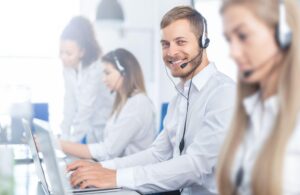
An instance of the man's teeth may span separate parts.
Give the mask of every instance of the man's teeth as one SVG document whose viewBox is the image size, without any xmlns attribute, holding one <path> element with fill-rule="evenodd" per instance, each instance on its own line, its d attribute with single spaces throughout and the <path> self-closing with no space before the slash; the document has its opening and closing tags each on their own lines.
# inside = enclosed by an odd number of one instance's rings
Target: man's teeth
<svg viewBox="0 0 300 195">
<path fill-rule="evenodd" d="M 184 63 L 181 61 L 183 60 L 177 60 L 179 61 L 171 61 L 171 64 L 176 65 Z"/>
</svg>

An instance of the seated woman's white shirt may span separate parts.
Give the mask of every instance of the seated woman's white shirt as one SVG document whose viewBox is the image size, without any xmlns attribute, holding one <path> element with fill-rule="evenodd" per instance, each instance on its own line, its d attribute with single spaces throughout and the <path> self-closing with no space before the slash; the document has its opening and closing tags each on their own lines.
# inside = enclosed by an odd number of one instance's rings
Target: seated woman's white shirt
<svg viewBox="0 0 300 195">
<path fill-rule="evenodd" d="M 102 161 L 102 160 L 113 159 L 111 158 L 126 156 L 148 148 L 154 140 L 156 136 L 156 130 L 154 109 L 152 103 L 148 97 L 144 93 L 140 93 L 129 98 L 123 107 L 118 116 L 114 115 L 108 121 L 104 130 L 104 137 L 103 142 L 88 145 L 92 157 Z"/>
</svg>

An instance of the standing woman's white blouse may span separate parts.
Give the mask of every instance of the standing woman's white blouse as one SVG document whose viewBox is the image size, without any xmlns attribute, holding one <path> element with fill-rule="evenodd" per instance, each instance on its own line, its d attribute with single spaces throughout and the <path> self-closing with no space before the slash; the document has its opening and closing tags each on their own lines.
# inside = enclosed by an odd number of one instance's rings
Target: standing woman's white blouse
<svg viewBox="0 0 300 195">
<path fill-rule="evenodd" d="M 116 157 L 120 157 L 129 155 L 145 149 L 149 147 L 152 143 L 156 137 L 155 120 L 155 116 L 153 107 L 152 103 L 148 97 L 143 93 L 139 93 L 129 98 L 121 110 L 118 116 L 114 114 L 109 120 L 104 130 L 104 141 L 99 143 L 92 144 L 88 144 L 89 150 L 93 158 L 95 158 L 101 161 L 109 159 Z"/>
<path fill-rule="evenodd" d="M 270 134 L 278 112 L 278 101 L 277 96 L 272 96 L 262 103 L 258 92 L 244 100 L 244 106 L 249 119 L 248 127 L 243 142 L 239 148 L 235 158 L 233 170 L 232 171 L 231 180 L 234 184 L 238 170 L 242 164 L 244 171 L 244 176 L 239 192 L 242 195 L 251 195 L 251 174 L 258 155 L 264 143 Z M 290 138 L 286 147 L 283 164 L 283 190 L 282 195 L 299 195 L 300 193 L 300 120 L 299 116 L 293 133 Z"/>
<path fill-rule="evenodd" d="M 74 69 L 65 67 L 63 71 L 65 86 L 64 107 L 63 120 L 61 124 L 62 135 L 62 139 L 78 142 L 82 140 L 86 134 L 89 142 L 102 141 L 103 134 L 103 130 L 112 108 L 113 98 L 110 94 L 108 89 L 105 86 L 102 80 L 102 68 L 98 60 L 89 66 L 83 66 L 80 64 L 77 71 Z"/>
</svg>

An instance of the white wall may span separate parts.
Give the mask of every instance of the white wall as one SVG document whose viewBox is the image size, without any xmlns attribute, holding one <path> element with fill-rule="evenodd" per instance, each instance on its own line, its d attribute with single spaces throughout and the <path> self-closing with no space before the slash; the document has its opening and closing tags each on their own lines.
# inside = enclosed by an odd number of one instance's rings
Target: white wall
<svg viewBox="0 0 300 195">
<path fill-rule="evenodd" d="M 95 27 L 100 45 L 101 45 L 105 52 L 107 52 L 118 47 L 123 47 L 131 51 L 138 59 L 142 67 L 145 77 L 147 90 L 150 97 L 154 103 L 158 114 L 160 111 L 161 102 L 168 102 L 175 94 L 175 90 L 173 85 L 166 75 L 161 53 L 160 38 L 160 21 L 163 15 L 170 9 L 177 5 L 189 5 L 191 1 L 187 0 L 118 0 L 123 7 L 125 21 L 123 25 L 118 27 L 110 27 L 103 25 L 101 25 L 95 21 L 96 9 L 101 0 L 91 0 L 89 1 L 81 0 L 81 13 L 86 16 L 92 21 L 94 21 Z"/>
<path fill-rule="evenodd" d="M 29 89 L 32 102 L 47 102 L 50 106 L 50 118 L 55 130 L 58 130 L 58 124 L 61 120 L 62 112 L 63 81 L 62 80 L 62 66 L 58 57 L 59 39 L 61 31 L 72 16 L 79 14 L 79 0 L 53 0 L 49 1 L 29 0 L 11 0 L 7 1 L 0 1 L 0 22 L 1 26 L 0 47 L 0 89 L 1 93 L 5 93 L 6 89 L 10 90 L 15 89 L 21 86 Z M 6 94 L 0 94 L 0 106 L 4 98 Z"/>
<path fill-rule="evenodd" d="M 80 14 L 87 16 L 90 20 L 94 22 L 99 41 L 105 53 L 117 47 L 125 47 L 131 51 L 136 55 L 142 66 L 145 76 L 148 92 L 156 107 L 159 114 L 161 102 L 168 102 L 175 93 L 173 85 L 166 76 L 163 62 L 161 56 L 159 23 L 163 14 L 176 5 L 186 5 L 190 4 L 190 0 L 119 0 L 123 7 L 126 20 L 122 27 L 107 28 L 97 24 L 95 20 L 96 8 L 101 0 L 51 0 L 47 1 L 33 0 L 11 0 L 7 1 L 0 1 L 0 22 L 1 26 L 0 47 L 0 87 L 10 85 L 24 85 L 31 89 L 32 99 L 35 102 L 48 102 L 50 105 L 50 119 L 56 127 L 61 118 L 62 99 L 63 87 L 61 69 L 61 63 L 58 57 L 59 37 L 62 30 L 71 17 Z M 211 61 L 214 61 L 220 70 L 235 79 L 236 75 L 236 68 L 233 62 L 228 55 L 228 47 L 222 35 L 222 25 L 221 18 L 219 14 L 219 8 L 221 0 L 195 0 L 196 6 L 203 15 L 207 18 L 208 24 L 208 32 L 211 42 L 208 51 L 208 55 Z M 0 106 L 3 97 L 0 93 Z"/>
<path fill-rule="evenodd" d="M 219 70 L 229 76 L 236 81 L 237 69 L 234 62 L 229 56 L 229 50 L 228 45 L 223 35 L 223 31 L 222 20 L 221 16 L 219 13 L 219 9 L 222 1 L 216 0 L 196 0 L 195 5 L 196 9 L 206 18 L 207 22 L 208 36 L 210 39 L 210 44 L 207 49 L 209 60 L 214 62 Z"/>
</svg>

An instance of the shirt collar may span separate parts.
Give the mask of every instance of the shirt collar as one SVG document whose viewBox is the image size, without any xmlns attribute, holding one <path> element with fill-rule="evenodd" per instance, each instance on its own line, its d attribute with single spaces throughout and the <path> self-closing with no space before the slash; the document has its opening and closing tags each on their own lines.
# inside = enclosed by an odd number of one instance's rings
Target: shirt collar
<svg viewBox="0 0 300 195">
<path fill-rule="evenodd" d="M 246 111 L 247 115 L 252 115 L 254 112 L 254 110 L 258 103 L 260 103 L 264 108 L 272 113 L 276 114 L 277 113 L 279 108 L 278 103 L 278 96 L 276 95 L 274 95 L 268 98 L 262 103 L 261 99 L 260 98 L 260 91 L 257 92 L 247 97 L 243 100 L 243 104 Z"/>
<path fill-rule="evenodd" d="M 192 83 L 198 91 L 200 91 L 213 74 L 217 72 L 217 69 L 214 63 L 212 62 L 210 62 L 206 67 L 193 77 Z M 177 86 L 177 88 L 183 91 L 184 87 L 187 87 L 189 84 L 191 80 L 189 80 L 183 84 L 183 82 L 180 82 Z"/>
<path fill-rule="evenodd" d="M 74 73 L 78 72 L 78 73 L 82 72 L 83 68 L 84 68 L 81 62 L 80 62 L 78 66 L 78 70 L 76 72 L 76 69 L 72 67 L 65 67 L 63 68 Z"/>
</svg>

